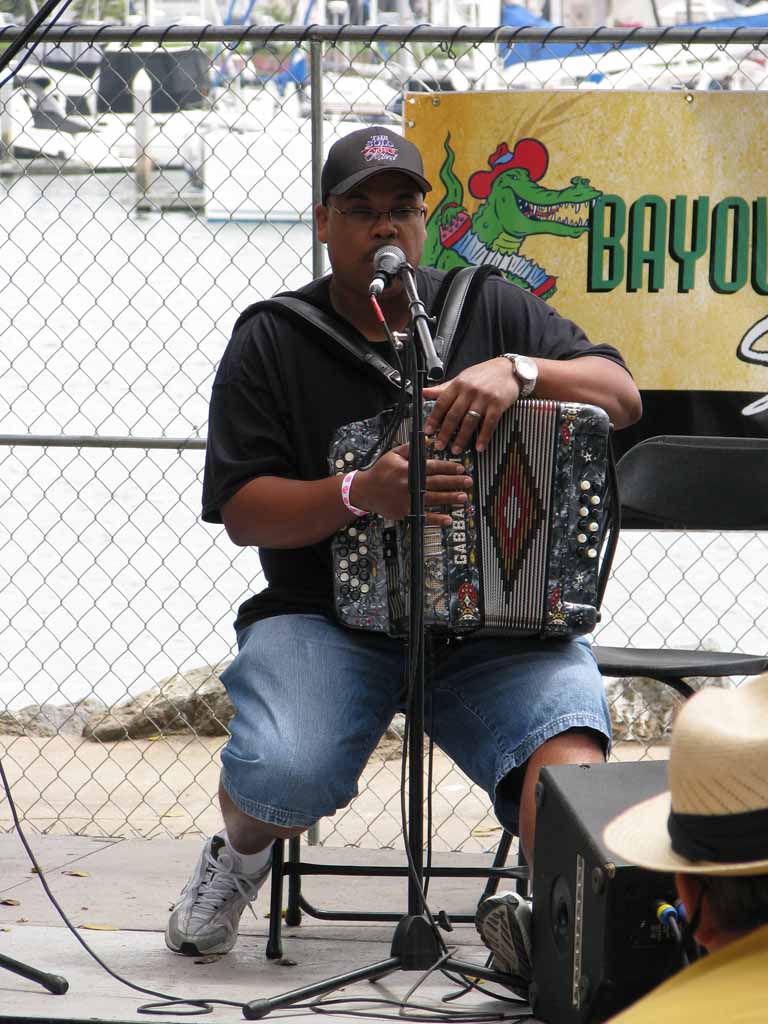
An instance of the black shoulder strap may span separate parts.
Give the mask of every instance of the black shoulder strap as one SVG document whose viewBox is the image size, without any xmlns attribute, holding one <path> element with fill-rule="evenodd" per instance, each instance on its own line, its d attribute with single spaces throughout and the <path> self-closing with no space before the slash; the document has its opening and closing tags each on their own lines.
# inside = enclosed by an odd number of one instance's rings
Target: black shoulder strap
<svg viewBox="0 0 768 1024">
<path fill-rule="evenodd" d="M 278 308 L 292 313 L 302 318 L 312 326 L 329 336 L 348 352 L 380 373 L 392 384 L 399 387 L 401 380 L 400 373 L 375 351 L 361 347 L 354 338 L 345 334 L 338 323 L 327 313 L 313 304 L 294 296 L 276 296 L 257 304 L 259 308 Z"/>
<path fill-rule="evenodd" d="M 445 367 L 448 361 L 454 341 L 464 327 L 479 290 L 484 280 L 492 274 L 499 274 L 498 269 L 487 265 L 479 265 L 451 271 L 443 281 L 434 304 L 434 309 L 441 309 L 435 341 L 435 348 Z M 393 385 L 400 386 L 401 374 L 374 350 L 361 347 L 354 337 L 345 333 L 338 321 L 319 307 L 296 296 L 279 295 L 250 306 L 238 320 L 238 325 L 259 309 L 279 309 L 300 318 L 329 337 L 360 361 L 370 366 L 381 374 Z"/>
<path fill-rule="evenodd" d="M 446 279 L 443 286 L 448 282 L 448 286 L 443 302 L 435 338 L 435 348 L 445 368 L 448 363 L 455 339 L 460 336 L 460 329 L 464 329 L 480 288 L 488 276 L 502 274 L 497 268 L 487 265 L 476 265 L 454 271 L 450 280 Z"/>
</svg>

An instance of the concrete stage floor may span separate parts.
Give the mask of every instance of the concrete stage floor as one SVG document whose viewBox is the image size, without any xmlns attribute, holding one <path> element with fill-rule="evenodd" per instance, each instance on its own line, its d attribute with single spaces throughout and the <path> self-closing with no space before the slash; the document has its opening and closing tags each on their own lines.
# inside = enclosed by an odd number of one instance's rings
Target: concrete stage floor
<svg viewBox="0 0 768 1024">
<path fill-rule="evenodd" d="M 173 1024 L 191 1019 L 220 1024 L 243 1020 L 241 1004 L 282 993 L 388 958 L 395 924 L 328 922 L 305 916 L 300 927 L 283 927 L 283 961 L 265 958 L 269 902 L 268 886 L 255 903 L 256 918 L 245 910 L 238 944 L 228 956 L 205 959 L 178 956 L 167 950 L 162 937 L 168 912 L 198 857 L 202 842 L 196 839 L 109 839 L 30 835 L 29 841 L 51 889 L 80 936 L 113 971 L 137 986 L 177 997 L 231 1000 L 238 1006 L 215 1006 L 212 1013 L 189 1018 L 180 1009 L 163 1016 L 138 1014 L 137 1008 L 158 998 L 138 992 L 110 977 L 85 951 L 52 906 L 16 833 L 0 835 L 0 954 L 67 979 L 70 987 L 65 995 L 53 995 L 35 983 L 0 968 L 0 1022 L 136 1022 L 156 1020 Z M 405 878 L 349 878 L 318 876 L 303 879 L 303 890 L 312 903 L 324 909 L 406 911 L 407 885 Z M 484 883 L 481 879 L 433 879 L 428 901 L 434 913 L 473 914 Z M 413 998 L 442 1008 L 519 1012 L 525 1003 L 502 1004 L 483 994 L 472 993 L 448 1004 L 440 1002 L 442 995 L 457 991 L 458 986 L 437 972 L 426 979 Z M 420 972 L 398 971 L 379 983 L 358 982 L 331 996 L 402 998 L 420 977 Z M 306 857 L 334 863 L 404 864 L 402 851 L 309 848 Z M 453 933 L 442 933 L 447 945 L 457 947 L 456 956 L 482 966 L 487 953 L 472 924 L 456 924 Z M 330 1006 L 322 1017 L 308 1009 L 277 1009 L 267 1019 L 354 1021 Z M 487 866 L 490 859 L 479 855 L 435 854 L 435 866 Z M 365 1003 L 349 1006 L 381 1020 L 398 1013 L 397 1008 Z"/>
</svg>

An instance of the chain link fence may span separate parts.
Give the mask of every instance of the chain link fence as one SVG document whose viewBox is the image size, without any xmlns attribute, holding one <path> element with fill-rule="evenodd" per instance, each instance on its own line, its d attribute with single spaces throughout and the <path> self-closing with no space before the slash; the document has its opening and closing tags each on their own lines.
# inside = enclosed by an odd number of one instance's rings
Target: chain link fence
<svg viewBox="0 0 768 1024">
<path fill-rule="evenodd" d="M 387 26 L 54 29 L 47 40 L 45 65 L 28 60 L 0 89 L 0 508 L 0 740 L 3 762 L 24 822 L 37 831 L 109 836 L 207 833 L 220 825 L 214 796 L 228 711 L 214 675 L 233 655 L 232 619 L 239 602 L 261 584 L 257 551 L 239 549 L 199 519 L 207 405 L 212 376 L 240 309 L 323 271 L 323 252 L 313 238 L 311 218 L 323 155 L 337 137 L 364 124 L 401 123 L 407 91 L 591 88 L 761 90 L 768 86 L 768 43 L 755 31 L 445 29 Z M 767 641 L 766 546 L 761 536 L 626 535 L 622 537 L 599 637 L 602 642 L 762 651 Z M 387 846 L 399 843 L 399 739 L 393 733 L 367 767 L 359 798 L 313 836 L 325 843 Z M 499 833 L 486 799 L 438 751 L 434 759 L 433 814 L 436 848 L 471 851 L 492 848 Z M 616 757 L 661 756 L 672 699 L 627 681 L 609 690 L 621 728 Z M 651 729 L 640 722 L 649 709 L 663 724 Z M 12 827 L 7 803 L 0 806 L 0 828 Z M 0 31 L 0 46 L 16 36 L 12 29 Z"/>
</svg>

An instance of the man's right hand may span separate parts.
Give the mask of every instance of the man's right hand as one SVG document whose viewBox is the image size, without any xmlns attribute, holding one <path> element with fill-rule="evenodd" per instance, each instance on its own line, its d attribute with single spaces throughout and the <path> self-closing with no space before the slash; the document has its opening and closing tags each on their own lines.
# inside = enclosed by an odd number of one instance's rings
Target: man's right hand
<svg viewBox="0 0 768 1024">
<path fill-rule="evenodd" d="M 358 472 L 353 481 L 350 493 L 350 501 L 355 506 L 393 520 L 403 519 L 411 512 L 411 501 L 408 484 L 408 469 L 409 445 L 405 444 L 397 447 L 380 457 L 370 469 Z M 466 504 L 472 485 L 472 478 L 467 476 L 463 464 L 449 460 L 428 458 L 426 462 L 426 483 L 425 504 L 427 525 L 451 525 L 451 515 L 444 509 Z"/>
<path fill-rule="evenodd" d="M 323 541 L 350 522 L 351 516 L 341 500 L 341 476 L 331 475 L 310 481 L 270 476 L 257 477 L 247 482 L 222 506 L 221 514 L 229 536 L 235 544 L 275 548 L 299 548 Z M 410 498 L 408 486 L 408 445 L 403 445 L 385 454 L 368 470 L 358 472 L 352 482 L 350 500 L 353 505 L 390 519 L 402 519 L 410 513 Z M 448 526 L 451 522 L 450 508 L 466 504 L 471 482 L 460 463 L 441 459 L 427 459 L 426 523 L 430 525 Z"/>
</svg>

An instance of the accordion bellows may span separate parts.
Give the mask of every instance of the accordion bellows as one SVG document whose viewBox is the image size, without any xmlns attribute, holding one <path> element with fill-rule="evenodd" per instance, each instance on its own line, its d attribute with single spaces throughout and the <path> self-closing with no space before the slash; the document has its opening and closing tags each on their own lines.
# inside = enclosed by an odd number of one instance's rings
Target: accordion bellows
<svg viewBox="0 0 768 1024">
<path fill-rule="evenodd" d="M 481 630 L 488 634 L 566 638 L 590 632 L 596 625 L 599 561 L 605 530 L 610 424 L 607 414 L 596 406 L 539 399 L 517 401 L 502 417 L 485 452 L 470 449 L 461 456 L 430 452 L 429 456 L 461 460 L 474 482 L 468 505 L 453 510 L 451 527 L 424 527 L 424 623 L 428 630 L 457 636 Z M 340 623 L 349 627 L 406 636 L 409 619 L 409 531 L 406 521 L 393 522 L 371 513 L 338 532 L 332 540 L 335 606 Z M 331 473 L 345 473 L 361 464 L 382 434 L 387 412 L 367 420 L 347 425 L 336 433 L 328 456 Z M 402 424 L 397 444 L 408 439 L 409 422 Z M 425 416 L 433 403 L 425 403 Z"/>
</svg>

